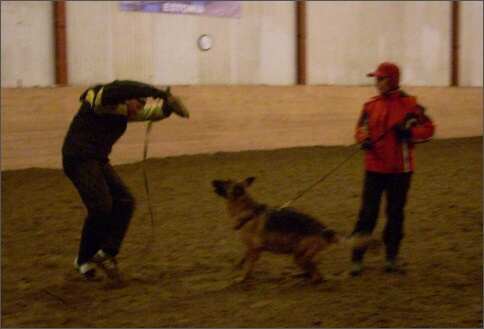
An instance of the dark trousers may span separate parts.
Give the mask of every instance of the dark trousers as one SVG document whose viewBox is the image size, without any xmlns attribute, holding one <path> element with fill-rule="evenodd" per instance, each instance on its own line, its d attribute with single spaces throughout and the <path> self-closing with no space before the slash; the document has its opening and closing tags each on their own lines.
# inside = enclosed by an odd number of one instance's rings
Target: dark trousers
<svg viewBox="0 0 484 329">
<path fill-rule="evenodd" d="M 386 210 L 387 222 L 383 232 L 383 239 L 386 249 L 386 256 L 387 260 L 395 260 L 399 251 L 400 245 L 404 235 L 403 231 L 404 213 L 404 208 L 407 200 L 407 196 L 410 185 L 412 173 L 390 174 L 383 174 L 366 171 L 362 199 L 362 205 L 359 213 L 359 217 L 352 234 L 368 235 L 372 233 L 376 225 L 380 207 L 383 192 L 386 192 Z M 366 249 L 354 249 L 352 255 L 352 261 L 362 261 Z"/>
<path fill-rule="evenodd" d="M 73 158 L 63 158 L 63 168 L 66 175 L 73 183 L 89 213 L 85 219 L 82 231 L 78 257 L 78 264 L 82 264 L 90 260 L 100 248 L 114 257 L 118 254 L 129 225 L 135 206 L 135 200 L 127 187 L 109 163 L 95 159 Z"/>
</svg>

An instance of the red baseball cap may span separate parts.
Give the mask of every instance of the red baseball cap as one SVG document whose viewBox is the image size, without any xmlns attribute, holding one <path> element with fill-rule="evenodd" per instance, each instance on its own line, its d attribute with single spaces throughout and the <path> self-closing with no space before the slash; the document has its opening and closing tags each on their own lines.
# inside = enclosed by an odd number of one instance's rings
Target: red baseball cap
<svg viewBox="0 0 484 329">
<path fill-rule="evenodd" d="M 395 64 L 391 62 L 384 62 L 380 64 L 379 64 L 376 70 L 373 72 L 367 74 L 368 77 L 376 76 L 379 77 L 388 77 L 389 79 L 390 84 L 392 88 L 397 88 L 399 85 L 399 75 L 400 75 L 398 66 Z"/>
</svg>

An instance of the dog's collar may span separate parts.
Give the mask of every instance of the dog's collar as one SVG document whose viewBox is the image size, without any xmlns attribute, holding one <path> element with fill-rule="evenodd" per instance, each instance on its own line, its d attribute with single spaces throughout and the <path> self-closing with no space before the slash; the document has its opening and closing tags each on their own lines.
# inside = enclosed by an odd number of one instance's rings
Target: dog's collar
<svg viewBox="0 0 484 329">
<path fill-rule="evenodd" d="M 238 219 L 238 221 L 234 228 L 234 230 L 238 230 L 242 228 L 246 223 L 259 216 L 267 209 L 267 205 L 263 204 L 259 205 L 253 210 L 253 212 L 246 216 Z"/>
</svg>

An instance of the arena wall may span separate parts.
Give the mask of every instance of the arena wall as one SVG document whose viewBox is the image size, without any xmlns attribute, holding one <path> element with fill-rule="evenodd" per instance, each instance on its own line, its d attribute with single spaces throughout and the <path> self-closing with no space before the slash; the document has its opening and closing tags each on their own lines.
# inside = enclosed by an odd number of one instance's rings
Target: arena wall
<svg viewBox="0 0 484 329">
<path fill-rule="evenodd" d="M 354 127 L 363 103 L 376 92 L 374 87 L 314 86 L 172 86 L 172 92 L 182 98 L 191 112 L 191 117 L 187 120 L 173 115 L 168 119 L 155 123 L 149 136 L 148 157 L 164 157 L 193 154 L 322 145 L 352 145 Z M 78 97 L 86 87 L 24 88 L 2 88 L 1 105 L 2 171 L 32 167 L 61 168 L 61 149 L 63 138 L 78 107 Z M 404 88 L 408 93 L 416 95 L 420 103 L 426 107 L 428 115 L 434 119 L 437 128 L 435 138 L 449 138 L 479 136 L 483 135 L 483 88 L 443 87 L 409 87 Z M 132 123 L 125 134 L 114 147 L 111 160 L 114 165 L 142 161 L 147 123 Z"/>
</svg>

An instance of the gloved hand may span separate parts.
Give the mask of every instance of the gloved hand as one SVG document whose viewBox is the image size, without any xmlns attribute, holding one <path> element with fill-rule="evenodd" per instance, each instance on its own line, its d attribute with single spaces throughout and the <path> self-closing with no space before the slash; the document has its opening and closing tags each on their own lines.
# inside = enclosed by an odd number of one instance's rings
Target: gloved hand
<svg viewBox="0 0 484 329">
<path fill-rule="evenodd" d="M 364 139 L 361 145 L 361 149 L 364 150 L 369 150 L 373 149 L 374 145 L 374 144 L 369 137 L 368 137 Z"/>
<path fill-rule="evenodd" d="M 397 139 L 401 142 L 410 138 L 411 136 L 411 127 L 418 123 L 418 119 L 416 115 L 412 113 L 408 113 L 404 119 L 402 123 L 396 125 L 395 128 Z"/>
<path fill-rule="evenodd" d="M 410 126 L 408 129 L 405 124 L 406 123 L 399 123 L 401 124 L 397 124 L 395 127 L 396 134 L 398 141 L 402 142 L 405 140 L 409 139 L 411 136 Z"/>
<path fill-rule="evenodd" d="M 405 117 L 403 122 L 409 127 L 417 124 L 418 122 L 418 116 L 416 114 L 412 113 L 408 113 Z"/>
</svg>

